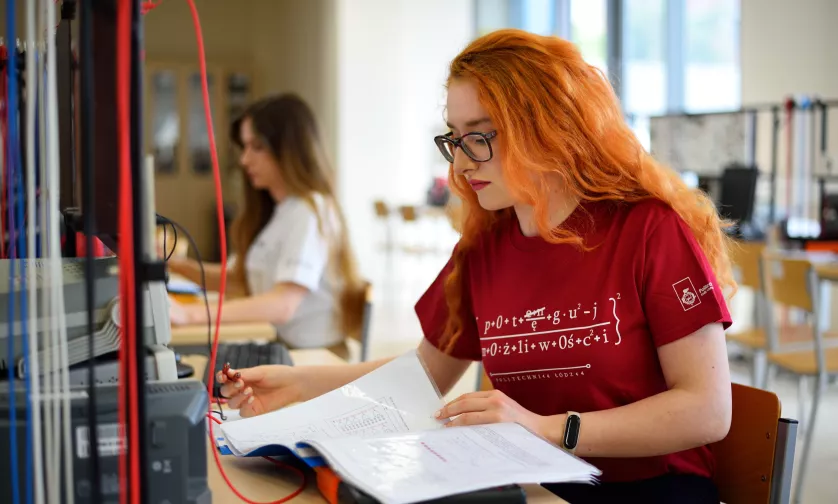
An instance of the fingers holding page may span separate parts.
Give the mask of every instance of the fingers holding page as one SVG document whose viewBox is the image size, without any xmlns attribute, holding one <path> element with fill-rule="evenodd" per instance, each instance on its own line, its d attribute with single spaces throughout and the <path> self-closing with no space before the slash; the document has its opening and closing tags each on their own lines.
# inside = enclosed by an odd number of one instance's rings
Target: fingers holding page
<svg viewBox="0 0 838 504">
<path fill-rule="evenodd" d="M 498 419 L 488 411 L 481 411 L 477 412 L 472 412 L 460 414 L 444 425 L 447 427 L 452 427 L 474 425 L 482 425 L 486 424 L 497 423 Z"/>
<path fill-rule="evenodd" d="M 485 392 L 479 392 L 467 393 L 460 396 L 448 403 L 441 409 L 435 413 L 435 418 L 448 418 L 465 413 L 477 411 L 485 411 L 488 407 L 488 400 L 490 396 Z"/>
<path fill-rule="evenodd" d="M 481 412 L 487 410 L 489 406 L 486 399 L 480 398 L 468 398 L 451 403 L 445 406 L 440 412 L 438 418 L 452 418 L 459 415 L 476 412 Z"/>
</svg>

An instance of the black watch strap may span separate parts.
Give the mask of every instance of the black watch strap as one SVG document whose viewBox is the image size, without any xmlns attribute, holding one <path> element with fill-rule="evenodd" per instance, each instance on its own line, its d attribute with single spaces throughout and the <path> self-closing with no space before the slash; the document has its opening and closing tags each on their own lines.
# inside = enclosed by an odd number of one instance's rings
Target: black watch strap
<svg viewBox="0 0 838 504">
<path fill-rule="evenodd" d="M 579 434 L 581 429 L 581 415 L 578 413 L 570 410 L 567 414 L 566 424 L 562 441 L 562 447 L 571 453 L 574 453 L 578 443 Z"/>
</svg>

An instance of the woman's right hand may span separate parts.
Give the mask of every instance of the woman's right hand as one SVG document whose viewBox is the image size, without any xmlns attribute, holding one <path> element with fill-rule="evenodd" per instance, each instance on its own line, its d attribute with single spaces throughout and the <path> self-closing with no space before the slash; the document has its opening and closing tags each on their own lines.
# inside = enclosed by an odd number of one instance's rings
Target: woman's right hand
<svg viewBox="0 0 838 504">
<path fill-rule="evenodd" d="M 222 370 L 217 373 L 216 379 L 221 385 L 221 395 L 228 399 L 228 405 L 230 409 L 238 409 L 241 417 L 249 417 L 278 409 L 301 400 L 304 396 L 303 387 L 304 380 L 298 377 L 298 368 L 281 365 L 264 365 L 240 370 L 231 369 L 225 365 L 226 373 Z"/>
</svg>

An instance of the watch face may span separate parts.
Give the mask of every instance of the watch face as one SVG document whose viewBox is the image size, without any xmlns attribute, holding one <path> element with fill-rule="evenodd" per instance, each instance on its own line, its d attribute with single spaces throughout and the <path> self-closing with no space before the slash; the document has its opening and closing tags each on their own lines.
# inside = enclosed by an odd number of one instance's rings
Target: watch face
<svg viewBox="0 0 838 504">
<path fill-rule="evenodd" d="M 575 415 L 570 415 L 567 419 L 564 438 L 564 444 L 566 448 L 571 450 L 575 449 L 578 442 L 578 438 L 581 424 L 581 420 L 579 416 Z"/>
</svg>

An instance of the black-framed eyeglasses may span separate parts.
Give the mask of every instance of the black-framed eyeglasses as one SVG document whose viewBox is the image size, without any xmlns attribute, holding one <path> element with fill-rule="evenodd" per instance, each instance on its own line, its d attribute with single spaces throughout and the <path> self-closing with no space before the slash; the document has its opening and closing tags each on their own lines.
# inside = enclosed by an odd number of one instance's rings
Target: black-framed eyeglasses
<svg viewBox="0 0 838 504">
<path fill-rule="evenodd" d="M 486 133 L 474 132 L 466 134 L 459 138 L 454 138 L 452 133 L 437 136 L 433 139 L 442 154 L 448 162 L 453 163 L 455 151 L 457 147 L 461 148 L 466 155 L 475 162 L 487 162 L 492 158 L 493 154 L 491 140 L 496 137 L 498 131 L 494 131 Z"/>
</svg>

